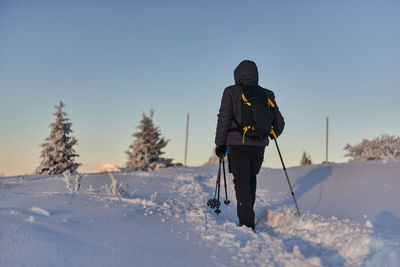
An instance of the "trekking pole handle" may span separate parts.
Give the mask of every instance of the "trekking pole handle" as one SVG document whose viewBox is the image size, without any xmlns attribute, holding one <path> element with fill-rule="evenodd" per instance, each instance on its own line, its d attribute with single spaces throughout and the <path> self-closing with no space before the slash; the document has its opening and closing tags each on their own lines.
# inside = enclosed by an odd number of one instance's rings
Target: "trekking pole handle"
<svg viewBox="0 0 400 267">
<path fill-rule="evenodd" d="M 270 132 L 273 136 L 275 140 L 278 138 L 274 130 L 273 131 L 273 126 L 271 126 L 271 128 Z"/>
</svg>

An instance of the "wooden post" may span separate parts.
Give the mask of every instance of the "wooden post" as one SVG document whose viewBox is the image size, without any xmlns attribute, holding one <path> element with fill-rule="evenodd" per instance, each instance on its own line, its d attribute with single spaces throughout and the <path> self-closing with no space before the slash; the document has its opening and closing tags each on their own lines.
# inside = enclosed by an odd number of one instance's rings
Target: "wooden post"
<svg viewBox="0 0 400 267">
<path fill-rule="evenodd" d="M 184 161 L 184 166 L 187 166 L 187 153 L 188 141 L 189 125 L 189 120 L 190 116 L 191 115 L 187 114 L 186 127 L 186 135 L 185 146 Z"/>
<path fill-rule="evenodd" d="M 329 124 L 329 120 L 327 116 L 326 118 L 326 161 L 324 162 L 328 163 L 328 134 Z"/>
</svg>

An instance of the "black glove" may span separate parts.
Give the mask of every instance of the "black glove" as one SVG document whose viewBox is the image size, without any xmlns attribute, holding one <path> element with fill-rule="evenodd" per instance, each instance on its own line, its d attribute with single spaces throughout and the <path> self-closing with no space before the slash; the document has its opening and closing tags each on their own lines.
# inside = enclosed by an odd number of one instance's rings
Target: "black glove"
<svg viewBox="0 0 400 267">
<path fill-rule="evenodd" d="M 220 158 L 225 156 L 227 148 L 226 145 L 220 145 L 222 146 L 217 146 L 215 149 L 215 154 L 218 155 L 216 156 Z"/>
</svg>

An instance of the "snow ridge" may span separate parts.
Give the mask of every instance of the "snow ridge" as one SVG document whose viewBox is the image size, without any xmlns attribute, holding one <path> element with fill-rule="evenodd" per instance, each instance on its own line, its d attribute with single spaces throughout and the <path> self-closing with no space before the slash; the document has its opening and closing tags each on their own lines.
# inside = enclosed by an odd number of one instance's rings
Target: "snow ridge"
<svg viewBox="0 0 400 267">
<path fill-rule="evenodd" d="M 44 209 L 37 207 L 32 207 L 31 211 L 37 214 L 45 216 L 50 216 L 50 212 Z"/>
</svg>

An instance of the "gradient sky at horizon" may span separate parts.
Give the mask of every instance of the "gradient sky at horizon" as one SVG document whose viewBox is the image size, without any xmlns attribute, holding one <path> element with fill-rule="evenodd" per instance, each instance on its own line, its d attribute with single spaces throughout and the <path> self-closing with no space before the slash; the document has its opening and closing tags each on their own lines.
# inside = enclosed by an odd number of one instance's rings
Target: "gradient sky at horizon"
<svg viewBox="0 0 400 267">
<path fill-rule="evenodd" d="M 75 147 L 79 155 L 80 171 L 90 171 L 105 163 L 112 163 L 123 167 L 127 158 L 125 152 L 131 143 L 142 113 L 155 108 L 154 120 L 170 143 L 165 149 L 165 156 L 183 163 L 186 113 L 191 115 L 188 160 L 190 166 L 202 165 L 212 154 L 217 114 L 223 89 L 233 83 L 233 69 L 244 59 L 254 60 L 258 65 L 261 85 L 274 91 L 286 123 L 286 128 L 279 141 L 281 150 L 288 166 L 298 165 L 303 151 L 307 152 L 315 164 L 325 160 L 325 117 L 330 119 L 329 160 L 337 162 L 346 161 L 344 147 L 346 143 L 356 144 L 364 138 L 376 137 L 381 134 L 400 135 L 399 117 L 400 113 L 400 1 L 394 1 L 251 1 L 85 1 L 20 1 L 2 0 L 0 6 L 0 174 L 13 175 L 32 172 L 40 163 L 40 145 L 50 133 L 49 125 L 54 119 L 54 107 L 61 99 L 66 105 L 65 110 L 73 124 L 72 128 L 79 144 Z M 274 145 L 266 150 L 264 166 L 278 168 L 280 164 Z"/>
</svg>

